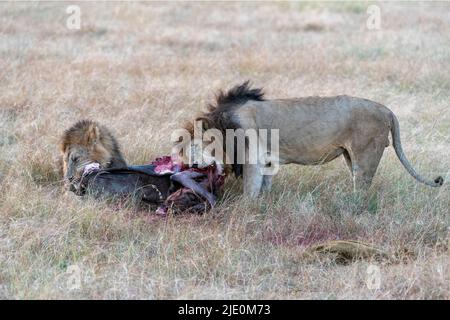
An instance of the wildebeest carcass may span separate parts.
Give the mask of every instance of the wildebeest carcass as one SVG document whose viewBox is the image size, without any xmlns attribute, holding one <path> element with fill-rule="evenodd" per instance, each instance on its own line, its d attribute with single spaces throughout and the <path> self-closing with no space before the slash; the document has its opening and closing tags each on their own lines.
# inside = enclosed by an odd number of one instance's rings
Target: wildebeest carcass
<svg viewBox="0 0 450 320">
<path fill-rule="evenodd" d="M 174 165 L 170 157 L 160 157 L 148 165 L 104 169 L 97 163 L 92 163 L 86 166 L 82 177 L 77 181 L 72 182 L 74 192 L 80 196 L 88 194 L 98 197 L 103 196 L 118 198 L 129 198 L 146 203 L 160 205 L 155 213 L 166 214 L 170 209 L 174 212 L 193 212 L 200 213 L 215 205 L 217 200 L 217 195 L 223 185 L 224 175 L 220 167 L 215 165 L 202 169 Z"/>
</svg>

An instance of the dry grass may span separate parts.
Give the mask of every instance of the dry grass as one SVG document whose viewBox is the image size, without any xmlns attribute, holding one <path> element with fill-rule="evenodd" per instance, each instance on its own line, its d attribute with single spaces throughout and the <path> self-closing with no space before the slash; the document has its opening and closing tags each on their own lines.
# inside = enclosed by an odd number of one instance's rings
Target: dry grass
<svg viewBox="0 0 450 320">
<path fill-rule="evenodd" d="M 114 130 L 130 163 L 144 163 L 168 151 L 169 133 L 211 100 L 214 91 L 251 78 L 257 86 L 264 86 L 269 97 L 347 94 L 373 99 L 389 106 L 399 116 L 405 152 L 423 175 L 444 174 L 449 180 L 450 154 L 449 72 L 450 50 L 449 4 L 382 4 L 382 31 L 366 30 L 366 4 L 264 3 L 190 3 L 82 3 L 82 29 L 76 32 L 65 28 L 65 5 L 52 3 L 0 3 L 0 298 L 17 298 L 351 298 L 448 299 L 450 275 L 448 244 L 450 195 L 448 183 L 438 190 L 419 185 L 406 172 L 390 148 L 385 154 L 376 177 L 368 211 L 356 216 L 353 202 L 349 195 L 351 180 L 342 159 L 321 167 L 288 166 L 276 177 L 272 194 L 253 202 L 239 197 L 240 184 L 232 179 L 227 183 L 227 191 L 217 209 L 205 216 L 180 216 L 161 219 L 127 205 L 113 205 L 64 195 L 53 167 L 57 139 L 64 129 L 80 118 L 93 118 Z M 365 241 L 400 256 L 403 262 L 394 264 L 375 263 L 381 268 L 381 289 L 371 291 L 365 284 L 369 260 L 341 266 L 326 258 L 306 262 L 300 257 L 305 248 L 328 239 L 351 239 Z M 67 286 L 73 264 L 81 269 L 81 288 L 71 290 Z"/>
</svg>

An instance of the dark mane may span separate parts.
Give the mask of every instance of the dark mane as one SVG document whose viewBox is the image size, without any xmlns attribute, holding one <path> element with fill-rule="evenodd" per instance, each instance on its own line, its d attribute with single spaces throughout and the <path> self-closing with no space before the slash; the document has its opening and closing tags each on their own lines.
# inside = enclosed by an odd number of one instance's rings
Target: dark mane
<svg viewBox="0 0 450 320">
<path fill-rule="evenodd" d="M 94 121 L 85 119 L 78 121 L 68 129 L 65 130 L 63 136 L 64 138 L 68 138 L 72 135 L 79 132 L 87 132 L 91 126 L 99 125 L 98 124 L 98 123 Z"/>
<path fill-rule="evenodd" d="M 249 79 L 243 83 L 235 86 L 225 92 L 221 90 L 216 94 L 215 103 L 209 104 L 207 106 L 207 111 L 195 119 L 204 121 L 206 125 L 206 129 L 215 128 L 225 132 L 226 129 L 236 129 L 240 127 L 232 118 L 232 114 L 235 109 L 249 100 L 260 101 L 264 101 L 264 94 L 261 88 L 251 88 Z"/>
<path fill-rule="evenodd" d="M 251 89 L 249 79 L 243 83 L 241 85 L 237 85 L 232 88 L 226 92 L 220 90 L 216 97 L 216 105 L 214 106 L 209 105 L 209 109 L 213 108 L 214 109 L 222 107 L 227 104 L 239 104 L 244 103 L 249 100 L 264 101 L 264 94 L 261 88 L 257 88 Z"/>
<path fill-rule="evenodd" d="M 98 128 L 98 136 L 96 137 L 101 144 L 105 147 L 114 155 L 121 155 L 121 153 L 118 141 L 116 139 L 109 129 L 95 121 L 84 119 L 85 120 L 80 120 L 68 129 L 65 130 L 60 140 L 60 148 L 63 153 L 67 145 L 74 144 L 78 144 L 85 145 L 90 131 L 94 128 Z"/>
<path fill-rule="evenodd" d="M 241 127 L 234 115 L 234 110 L 249 100 L 260 101 L 264 101 L 264 94 L 262 88 L 252 88 L 249 79 L 243 83 L 235 86 L 225 92 L 221 90 L 216 94 L 215 103 L 209 104 L 207 106 L 207 111 L 196 118 L 195 121 L 203 121 L 203 130 L 214 128 L 220 130 L 225 138 L 226 129 L 238 129 Z M 232 164 L 232 170 L 236 176 L 242 175 L 242 165 L 238 164 Z M 193 135 L 194 128 L 192 123 L 186 123 L 185 128 Z"/>
</svg>

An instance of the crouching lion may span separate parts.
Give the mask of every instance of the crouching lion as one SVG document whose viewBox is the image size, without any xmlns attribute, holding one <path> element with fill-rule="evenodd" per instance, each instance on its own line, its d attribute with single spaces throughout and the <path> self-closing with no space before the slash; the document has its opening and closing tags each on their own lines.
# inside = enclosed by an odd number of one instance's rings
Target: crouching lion
<svg viewBox="0 0 450 320">
<path fill-rule="evenodd" d="M 126 167 L 126 163 L 122 155 L 117 141 L 108 129 L 91 120 L 83 120 L 78 122 L 64 132 L 60 141 L 60 149 L 62 166 L 61 170 L 65 180 L 69 183 L 75 179 L 79 179 L 83 172 L 85 166 L 95 162 L 100 164 L 102 168 L 121 168 Z M 69 185 L 73 188 L 72 184 Z"/>
<path fill-rule="evenodd" d="M 251 89 L 248 81 L 240 85 L 236 86 L 227 92 L 221 92 L 217 95 L 215 104 L 209 105 L 208 111 L 196 119 L 202 120 L 206 128 L 218 129 L 225 136 L 227 129 L 279 129 L 279 164 L 294 163 L 304 165 L 316 165 L 326 163 L 343 155 L 353 177 L 354 190 L 364 190 L 369 187 L 385 148 L 389 146 L 389 133 L 392 134 L 393 146 L 400 161 L 409 173 L 417 180 L 429 186 L 438 187 L 443 184 L 443 177 L 438 177 L 431 181 L 424 178 L 416 172 L 407 159 L 402 149 L 398 120 L 391 110 L 381 104 L 365 99 L 343 95 L 332 97 L 309 97 L 290 99 L 265 100 L 261 89 Z M 264 175 L 260 164 L 268 161 L 258 161 L 256 165 L 246 162 L 242 165 L 233 164 L 233 171 L 239 176 L 242 170 L 244 182 L 244 193 L 252 197 L 256 196 L 262 191 L 270 191 L 272 175 Z M 245 146 L 245 154 L 248 155 L 248 142 Z"/>
</svg>

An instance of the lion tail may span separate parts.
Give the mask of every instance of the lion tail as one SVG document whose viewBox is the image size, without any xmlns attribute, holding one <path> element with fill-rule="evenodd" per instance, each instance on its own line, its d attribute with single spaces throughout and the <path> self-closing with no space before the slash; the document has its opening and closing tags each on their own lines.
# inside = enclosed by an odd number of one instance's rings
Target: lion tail
<svg viewBox="0 0 450 320">
<path fill-rule="evenodd" d="M 399 123 L 395 115 L 391 112 L 391 132 L 393 140 L 393 146 L 398 157 L 400 161 L 406 169 L 410 175 L 420 182 L 432 187 L 439 187 L 443 185 L 444 179 L 440 175 L 433 180 L 429 180 L 424 178 L 416 172 L 406 157 L 403 151 L 400 136 L 400 130 Z"/>
</svg>

